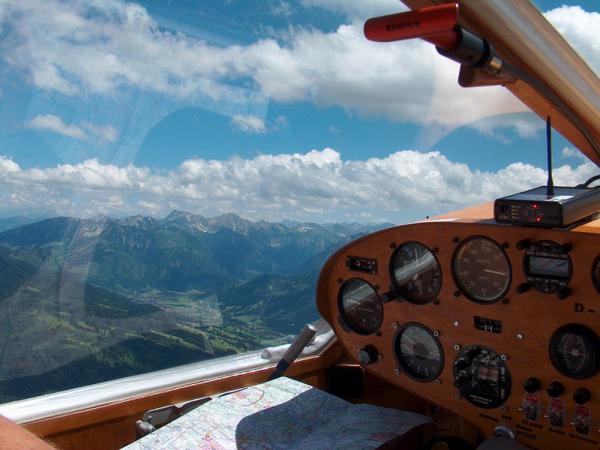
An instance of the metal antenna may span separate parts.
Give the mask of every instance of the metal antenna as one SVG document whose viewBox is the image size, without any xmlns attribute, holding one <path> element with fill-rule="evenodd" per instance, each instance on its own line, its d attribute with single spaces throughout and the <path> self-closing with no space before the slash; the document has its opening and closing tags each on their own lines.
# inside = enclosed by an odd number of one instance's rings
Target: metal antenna
<svg viewBox="0 0 600 450">
<path fill-rule="evenodd" d="M 550 197 L 554 196 L 554 185 L 552 175 L 552 136 L 551 117 L 547 115 L 546 126 L 547 152 L 547 168 L 548 172 L 547 187 L 547 196 Z"/>
</svg>

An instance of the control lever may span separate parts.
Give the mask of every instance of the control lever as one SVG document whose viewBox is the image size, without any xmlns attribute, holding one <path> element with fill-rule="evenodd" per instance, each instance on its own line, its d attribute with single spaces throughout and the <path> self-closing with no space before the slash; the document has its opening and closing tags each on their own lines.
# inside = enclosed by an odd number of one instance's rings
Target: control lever
<svg viewBox="0 0 600 450">
<path fill-rule="evenodd" d="M 136 435 L 138 439 L 149 434 L 162 426 L 167 424 L 199 406 L 211 400 L 211 397 L 204 397 L 187 402 L 158 408 L 145 412 L 143 418 L 136 422 Z M 316 335 L 316 329 L 308 323 L 302 330 L 286 351 L 269 378 L 269 381 L 281 377 Z M 242 389 L 238 389 L 233 391 L 223 393 L 219 396 L 227 395 Z"/>
<path fill-rule="evenodd" d="M 316 329 L 308 323 L 302 330 L 286 351 L 273 372 L 269 377 L 269 381 L 273 380 L 282 376 L 301 353 L 304 349 L 313 339 L 316 333 Z"/>
</svg>

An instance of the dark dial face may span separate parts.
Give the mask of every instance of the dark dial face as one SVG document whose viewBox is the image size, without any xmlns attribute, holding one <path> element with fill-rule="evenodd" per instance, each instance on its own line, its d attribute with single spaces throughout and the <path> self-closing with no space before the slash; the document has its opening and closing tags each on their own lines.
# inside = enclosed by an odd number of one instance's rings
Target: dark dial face
<svg viewBox="0 0 600 450">
<path fill-rule="evenodd" d="M 600 341 L 595 333 L 590 329 L 584 326 L 574 324 L 564 326 L 555 332 L 551 340 L 550 349 L 550 354 L 553 365 L 558 371 L 567 376 L 572 378 L 579 379 L 587 378 L 597 373 L 600 366 L 600 362 L 599 353 Z"/>
<path fill-rule="evenodd" d="M 395 352 L 400 366 L 407 375 L 416 380 L 424 382 L 436 379 L 440 374 L 443 368 L 443 351 L 439 341 L 430 330 L 423 326 L 418 324 L 408 324 L 401 327 L 396 337 L 395 346 Z"/>
<path fill-rule="evenodd" d="M 598 292 L 600 292 L 600 256 L 595 260 L 593 270 L 593 282 Z"/>
<path fill-rule="evenodd" d="M 392 259 L 391 268 L 392 279 L 398 292 L 403 298 L 412 303 L 424 304 L 435 300 L 440 292 L 442 277 L 440 266 L 434 254 L 425 246 L 417 242 L 408 242 L 399 247 L 394 254 Z"/>
<path fill-rule="evenodd" d="M 383 305 L 377 293 L 373 287 L 363 280 L 355 278 L 346 281 L 340 289 L 339 300 L 340 309 L 343 320 L 348 327 L 359 334 L 367 335 L 373 333 L 378 330 L 383 319 Z"/>
<path fill-rule="evenodd" d="M 511 276 L 511 269 L 509 260 L 502 248 L 493 240 L 483 237 L 472 237 L 462 242 L 455 253 L 452 264 L 455 281 L 462 292 L 470 299 L 476 302 L 486 304 L 496 302 L 504 296 L 510 284 Z"/>
</svg>

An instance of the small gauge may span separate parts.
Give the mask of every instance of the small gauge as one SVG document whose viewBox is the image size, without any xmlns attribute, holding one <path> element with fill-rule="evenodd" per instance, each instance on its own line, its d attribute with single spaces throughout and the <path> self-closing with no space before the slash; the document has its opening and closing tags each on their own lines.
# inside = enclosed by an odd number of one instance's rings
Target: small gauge
<svg viewBox="0 0 600 450">
<path fill-rule="evenodd" d="M 571 378 L 578 379 L 583 379 L 588 378 L 597 373 L 600 368 L 600 340 L 594 331 L 582 325 L 576 324 L 569 324 L 560 328 L 553 334 L 550 344 L 550 358 L 555 368 L 562 374 Z"/>
<path fill-rule="evenodd" d="M 592 278 L 593 276 L 593 282 L 598 292 L 600 293 L 600 256 L 598 256 L 595 261 L 593 267 Z"/>
<path fill-rule="evenodd" d="M 357 333 L 364 335 L 372 334 L 379 329 L 383 319 L 383 305 L 379 296 L 373 287 L 363 279 L 353 278 L 346 281 L 342 286 L 339 293 L 339 305 L 343 321 L 348 327 Z"/>
<path fill-rule="evenodd" d="M 443 350 L 440 341 L 429 329 L 422 325 L 415 323 L 409 323 L 402 326 L 397 333 L 395 340 L 395 353 L 400 367 L 408 376 L 417 381 L 424 382 L 432 381 L 438 378 L 443 369 L 444 363 Z"/>
<path fill-rule="evenodd" d="M 485 237 L 476 236 L 465 239 L 458 247 L 453 258 L 452 265 L 454 278 L 459 288 L 469 299 L 482 304 L 491 304 L 501 299 L 506 293 L 509 287 L 511 279 L 511 267 L 508 257 L 501 247 L 494 241 Z"/>
<path fill-rule="evenodd" d="M 511 379 L 509 370 L 503 357 L 490 348 L 478 345 L 470 345 L 462 348 L 454 361 L 454 385 L 459 389 L 461 396 L 474 405 L 482 408 L 489 409 L 498 407 L 505 403 L 511 393 Z"/>
<path fill-rule="evenodd" d="M 441 289 L 442 277 L 440 266 L 435 256 L 427 247 L 420 243 L 416 242 L 407 242 L 399 247 L 393 255 L 390 269 L 393 282 L 398 292 L 403 298 L 412 303 L 423 304 L 430 302 L 436 299 Z"/>
</svg>

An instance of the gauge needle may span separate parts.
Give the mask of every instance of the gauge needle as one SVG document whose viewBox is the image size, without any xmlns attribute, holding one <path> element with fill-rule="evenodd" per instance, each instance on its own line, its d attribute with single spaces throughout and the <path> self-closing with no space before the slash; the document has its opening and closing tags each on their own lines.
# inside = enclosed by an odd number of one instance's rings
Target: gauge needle
<svg viewBox="0 0 600 450">
<path fill-rule="evenodd" d="M 504 276 L 507 274 L 504 272 L 496 271 L 489 269 L 484 269 L 484 272 L 488 273 L 493 274 Z"/>
</svg>

